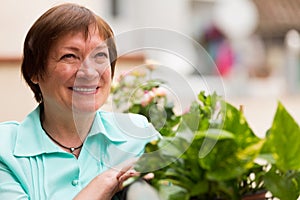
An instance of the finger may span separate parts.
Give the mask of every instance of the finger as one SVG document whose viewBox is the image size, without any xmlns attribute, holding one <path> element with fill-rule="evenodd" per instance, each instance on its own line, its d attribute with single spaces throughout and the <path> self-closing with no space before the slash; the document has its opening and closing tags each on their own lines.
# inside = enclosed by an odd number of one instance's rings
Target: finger
<svg viewBox="0 0 300 200">
<path fill-rule="evenodd" d="M 128 171 L 131 170 L 133 170 L 134 163 L 139 159 L 137 158 L 134 158 L 127 160 L 119 165 L 118 164 L 117 169 L 119 169 L 120 170 L 117 176 L 117 178 L 118 178 Z"/>
<path fill-rule="evenodd" d="M 122 169 L 123 170 L 119 171 L 116 177 L 119 181 L 121 179 L 119 178 L 125 175 L 127 174 L 125 173 L 129 173 L 127 172 L 132 170 L 133 169 L 129 169 L 126 171 Z"/>
<path fill-rule="evenodd" d="M 128 171 L 124 173 L 120 176 L 118 180 L 120 181 L 118 182 L 123 182 L 129 178 L 131 177 L 140 176 L 140 173 L 134 170 L 128 170 Z"/>
<path fill-rule="evenodd" d="M 154 178 L 154 173 L 147 173 L 147 174 L 143 176 L 143 179 L 147 181 L 148 181 Z"/>
</svg>

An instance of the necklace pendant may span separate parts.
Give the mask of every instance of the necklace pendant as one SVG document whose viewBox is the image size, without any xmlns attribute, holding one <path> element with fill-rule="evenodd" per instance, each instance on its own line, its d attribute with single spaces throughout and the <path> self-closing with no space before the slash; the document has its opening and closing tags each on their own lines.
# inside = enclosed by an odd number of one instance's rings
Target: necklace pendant
<svg viewBox="0 0 300 200">
<path fill-rule="evenodd" d="M 75 149 L 76 148 L 72 147 L 70 149 L 71 153 L 73 153 Z"/>
</svg>

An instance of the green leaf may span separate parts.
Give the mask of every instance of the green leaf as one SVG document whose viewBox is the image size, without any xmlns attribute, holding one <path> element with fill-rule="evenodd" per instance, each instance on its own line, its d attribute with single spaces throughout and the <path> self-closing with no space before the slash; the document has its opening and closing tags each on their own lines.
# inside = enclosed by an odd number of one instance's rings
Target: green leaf
<svg viewBox="0 0 300 200">
<path fill-rule="evenodd" d="M 195 138 L 208 138 L 216 140 L 230 139 L 234 139 L 234 135 L 231 133 L 227 131 L 219 129 L 215 129 L 211 128 L 213 129 L 209 129 L 206 131 L 197 131 L 195 134 Z"/>
<path fill-rule="evenodd" d="M 175 159 L 179 158 L 187 149 L 189 147 L 189 143 L 187 142 L 185 138 L 178 136 L 176 137 L 164 137 L 158 144 L 159 148 L 163 151 L 161 153 L 166 156 L 172 157 Z"/>
<path fill-rule="evenodd" d="M 182 115 L 181 121 L 185 123 L 190 129 L 190 130 L 194 131 L 198 130 L 199 124 L 200 122 L 201 124 L 200 117 L 200 111 L 198 103 L 194 102 L 193 102 L 190 107 L 190 108 L 189 112 Z"/>
<path fill-rule="evenodd" d="M 207 156 L 199 160 L 200 164 L 203 168 L 207 169 L 207 178 L 211 180 L 221 181 L 228 180 L 233 178 L 237 178 L 249 170 L 254 164 L 254 160 L 257 156 L 263 144 L 263 141 L 254 144 L 249 146 L 244 149 L 240 148 L 236 142 L 232 137 L 227 139 L 219 140 L 211 150 Z"/>
<path fill-rule="evenodd" d="M 278 105 L 277 110 L 273 121 L 272 126 L 267 136 L 267 144 L 272 153 L 276 163 L 276 166 L 281 170 L 285 172 L 289 170 L 295 170 L 300 169 L 300 131 L 299 126 L 292 117 L 283 106 L 280 102 Z"/>
<path fill-rule="evenodd" d="M 234 134 L 237 142 L 241 148 L 245 148 L 250 145 L 259 141 L 260 139 L 254 133 L 247 122 L 244 116 L 240 111 L 230 104 L 229 103 L 225 103 L 225 108 L 226 110 L 225 115 L 225 119 L 223 129 L 228 131 Z"/>
<path fill-rule="evenodd" d="M 162 169 L 169 163 L 173 162 L 174 161 L 170 159 L 172 158 L 167 158 L 161 155 L 159 151 L 156 151 L 152 153 L 143 154 L 135 164 L 134 169 L 140 172 L 153 172 L 157 170 Z"/>
<path fill-rule="evenodd" d="M 175 167 L 168 169 L 165 173 L 165 175 L 166 179 L 170 180 L 172 183 L 182 187 L 188 190 L 190 189 L 191 185 L 193 185 L 193 181 L 189 179 L 189 177 L 188 172 L 183 169 L 176 167 Z"/>
<path fill-rule="evenodd" d="M 131 106 L 128 111 L 132 113 L 139 113 L 140 111 L 140 105 L 135 104 Z"/>
<path fill-rule="evenodd" d="M 209 189 L 209 185 L 208 181 L 204 179 L 205 180 L 199 180 L 196 184 L 190 185 L 190 195 L 193 196 L 201 196 L 199 195 L 203 194 L 207 193 Z"/>
<path fill-rule="evenodd" d="M 173 185 L 170 183 L 169 185 L 167 181 L 162 180 L 160 185 L 159 188 L 159 194 L 162 200 L 188 200 L 190 199 L 190 195 L 188 194 L 187 190 L 181 187 L 174 185 Z"/>
<path fill-rule="evenodd" d="M 267 188 L 273 195 L 274 196 L 279 198 L 282 200 L 295 200 L 298 198 L 299 194 L 299 185 L 295 177 L 282 174 L 279 174 L 274 167 L 265 175 L 264 180 Z"/>
<path fill-rule="evenodd" d="M 158 87 L 163 83 L 165 82 L 159 79 L 151 79 L 147 81 L 146 84 L 144 83 L 139 86 L 144 90 L 151 90 L 153 88 Z"/>
</svg>

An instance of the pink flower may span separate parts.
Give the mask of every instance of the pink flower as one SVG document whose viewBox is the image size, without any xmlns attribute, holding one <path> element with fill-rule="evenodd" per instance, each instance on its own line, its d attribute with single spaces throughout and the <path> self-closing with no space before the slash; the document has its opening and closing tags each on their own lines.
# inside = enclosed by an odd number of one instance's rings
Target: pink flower
<svg viewBox="0 0 300 200">
<path fill-rule="evenodd" d="M 160 87 L 156 88 L 152 88 L 152 90 L 155 95 L 155 96 L 162 97 L 166 96 L 166 89 L 162 88 L 163 87 Z"/>
<path fill-rule="evenodd" d="M 182 114 L 186 114 L 189 113 L 190 109 L 190 106 L 189 106 L 186 108 L 185 109 Z"/>
<path fill-rule="evenodd" d="M 155 95 L 153 92 L 154 91 L 145 91 L 143 98 L 142 96 L 141 104 L 144 108 L 146 106 L 154 99 Z"/>
</svg>

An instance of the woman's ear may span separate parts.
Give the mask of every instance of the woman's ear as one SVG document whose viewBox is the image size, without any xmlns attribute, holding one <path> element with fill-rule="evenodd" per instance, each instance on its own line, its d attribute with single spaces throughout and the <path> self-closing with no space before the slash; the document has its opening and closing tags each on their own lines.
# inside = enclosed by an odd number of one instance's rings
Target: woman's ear
<svg viewBox="0 0 300 200">
<path fill-rule="evenodd" d="M 31 82 L 35 84 L 38 84 L 39 82 L 39 78 L 37 76 L 33 76 L 31 79 Z"/>
</svg>

